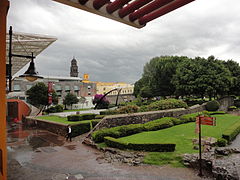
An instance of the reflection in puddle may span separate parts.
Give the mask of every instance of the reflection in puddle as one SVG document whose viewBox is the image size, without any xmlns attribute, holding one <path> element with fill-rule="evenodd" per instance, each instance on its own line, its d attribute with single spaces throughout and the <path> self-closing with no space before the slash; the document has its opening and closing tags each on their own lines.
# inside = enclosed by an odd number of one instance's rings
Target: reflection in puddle
<svg viewBox="0 0 240 180">
<path fill-rule="evenodd" d="M 26 129 L 22 124 L 12 123 L 8 122 L 7 135 L 7 141 L 8 145 L 12 146 L 22 144 L 31 145 L 29 146 L 33 149 L 31 150 L 35 150 L 40 147 L 55 146 L 60 146 L 64 145 L 64 138 L 62 137 L 47 131 L 34 129 Z"/>
</svg>

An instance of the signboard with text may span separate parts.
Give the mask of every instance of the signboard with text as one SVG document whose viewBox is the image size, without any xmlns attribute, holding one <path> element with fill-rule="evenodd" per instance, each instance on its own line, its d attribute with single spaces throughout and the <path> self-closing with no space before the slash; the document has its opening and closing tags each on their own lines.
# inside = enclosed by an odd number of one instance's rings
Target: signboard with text
<svg viewBox="0 0 240 180">
<path fill-rule="evenodd" d="M 202 176 L 202 162 L 201 147 L 202 149 L 201 140 L 202 142 L 201 133 L 201 125 L 205 125 L 216 126 L 216 118 L 214 117 L 207 117 L 203 115 L 201 115 L 196 117 L 196 124 L 195 133 L 199 134 L 199 176 Z"/>
</svg>

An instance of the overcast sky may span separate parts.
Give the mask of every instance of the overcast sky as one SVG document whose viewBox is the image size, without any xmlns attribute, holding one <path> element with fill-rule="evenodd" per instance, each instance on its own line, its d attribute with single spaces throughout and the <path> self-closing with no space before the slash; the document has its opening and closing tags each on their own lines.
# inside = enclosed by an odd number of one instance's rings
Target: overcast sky
<svg viewBox="0 0 240 180">
<path fill-rule="evenodd" d="M 91 81 L 120 82 L 124 82 L 133 83 L 141 78 L 145 63 L 154 57 L 164 55 L 173 55 L 193 57 L 199 56 L 206 57 L 213 55 L 219 59 L 226 60 L 231 59 L 240 63 L 240 0 L 197 0 L 183 7 L 150 22 L 143 28 L 137 29 L 130 26 L 65 5 L 49 0 L 10 0 L 10 9 L 8 15 L 8 27 L 13 25 L 13 30 L 19 32 L 48 35 L 57 37 L 58 40 L 41 53 L 36 60 L 36 68 L 40 75 L 69 76 L 70 72 L 70 62 L 74 55 L 77 60 L 79 68 L 79 76 L 82 77 L 84 73 L 89 73 Z"/>
</svg>

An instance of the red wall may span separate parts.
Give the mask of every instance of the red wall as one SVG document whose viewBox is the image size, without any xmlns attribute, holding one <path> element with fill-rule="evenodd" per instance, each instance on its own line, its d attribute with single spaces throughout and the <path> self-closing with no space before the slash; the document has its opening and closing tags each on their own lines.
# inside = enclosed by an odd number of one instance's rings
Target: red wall
<svg viewBox="0 0 240 180">
<path fill-rule="evenodd" d="M 18 116 L 17 121 L 22 121 L 22 117 L 25 116 L 25 117 L 29 115 L 31 111 L 30 107 L 23 101 L 18 99 L 7 99 L 7 102 L 17 102 L 18 104 Z"/>
</svg>

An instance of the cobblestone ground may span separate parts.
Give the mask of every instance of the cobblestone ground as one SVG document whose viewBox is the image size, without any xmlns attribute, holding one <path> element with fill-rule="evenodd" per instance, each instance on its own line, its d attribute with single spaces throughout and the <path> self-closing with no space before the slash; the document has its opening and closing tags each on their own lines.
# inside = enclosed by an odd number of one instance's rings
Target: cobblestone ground
<svg viewBox="0 0 240 180">
<path fill-rule="evenodd" d="M 91 180 L 168 180 L 197 180 L 204 179 L 197 176 L 197 172 L 187 168 L 174 168 L 167 166 L 153 166 L 149 165 L 131 166 L 126 164 L 108 163 L 101 161 L 102 152 L 82 144 L 80 139 L 83 137 L 74 138 L 72 142 L 65 142 L 64 138 L 43 130 L 25 130 L 20 126 L 8 127 L 8 180 L 60 180 L 76 175 L 82 179 Z"/>
</svg>

